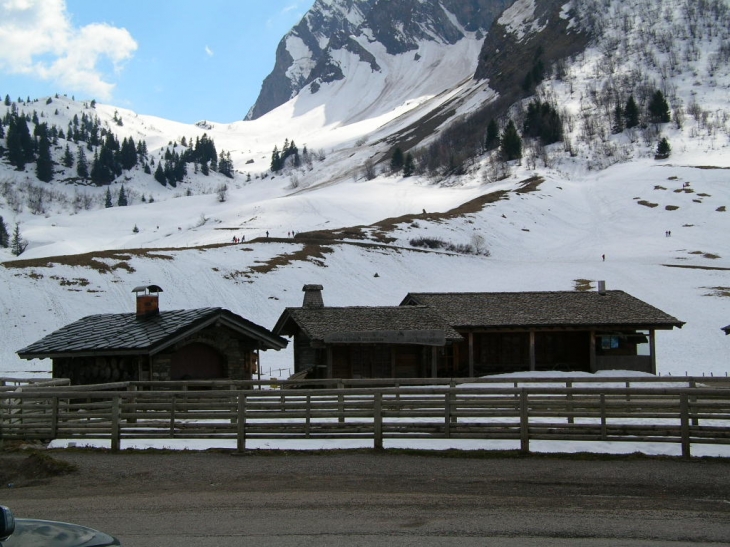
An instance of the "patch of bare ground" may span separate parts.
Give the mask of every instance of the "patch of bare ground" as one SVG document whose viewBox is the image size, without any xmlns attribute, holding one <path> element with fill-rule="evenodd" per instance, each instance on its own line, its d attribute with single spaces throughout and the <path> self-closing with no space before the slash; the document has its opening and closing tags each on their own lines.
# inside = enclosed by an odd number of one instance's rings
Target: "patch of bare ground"
<svg viewBox="0 0 730 547">
<path fill-rule="evenodd" d="M 127 263 L 133 257 L 164 260 L 173 260 L 174 256 L 167 254 L 160 254 L 166 252 L 172 252 L 188 250 L 204 250 L 228 246 L 229 243 L 192 247 L 143 249 L 126 249 L 122 251 L 115 250 L 97 251 L 75 255 L 66 255 L 33 259 L 25 259 L 3 262 L 2 266 L 6 268 L 26 269 L 31 268 L 50 268 L 56 265 L 63 265 L 89 268 L 102 273 L 110 273 L 115 270 L 122 269 L 134 274 L 134 268 Z"/>
<path fill-rule="evenodd" d="M 244 278 L 248 279 L 255 274 L 265 274 L 298 261 L 302 262 L 307 261 L 326 268 L 325 259 L 325 255 L 334 252 L 331 247 L 324 246 L 317 244 L 306 244 L 300 249 L 291 253 L 286 253 L 275 257 L 265 262 L 258 262 L 247 270 L 230 272 L 222 277 L 231 280 L 235 280 L 239 278 Z"/>
<path fill-rule="evenodd" d="M 679 209 L 679 206 L 673 205 L 667 205 L 666 207 L 665 205 L 665 210 L 670 211 L 674 211 Z"/>
<path fill-rule="evenodd" d="M 700 270 L 723 271 L 730 271 L 730 268 L 705 266 L 691 265 L 667 264 L 663 264 L 663 266 L 668 267 L 676 268 L 695 269 Z"/>
<path fill-rule="evenodd" d="M 636 202 L 639 204 L 650 208 L 654 208 L 658 206 L 658 204 L 657 203 L 653 203 L 645 200 L 640 200 Z"/>
<path fill-rule="evenodd" d="M 78 468 L 73 464 L 55 459 L 45 453 L 33 451 L 29 455 L 25 453 L 12 453 L 4 452 L 0 457 L 0 484 L 4 486 L 10 485 L 14 488 L 33 486 L 47 483 L 51 478 L 76 472 Z"/>
<path fill-rule="evenodd" d="M 350 227 L 333 230 L 324 230 L 298 233 L 295 237 L 295 241 L 306 241 L 326 243 L 347 240 L 369 240 L 384 244 L 389 244 L 397 240 L 388 234 L 397 229 L 401 225 L 412 225 L 419 221 L 441 222 L 479 212 L 489 205 L 508 198 L 510 191 L 497 191 L 476 198 L 446 212 L 425 212 L 405 215 L 385 219 L 368 226 L 360 226 Z M 534 176 L 521 182 L 521 187 L 513 192 L 517 193 L 526 193 L 536 191 L 544 179 L 538 176 Z"/>
<path fill-rule="evenodd" d="M 721 206 L 716 209 L 716 212 L 726 212 L 726 206 Z"/>
<path fill-rule="evenodd" d="M 704 295 L 706 296 L 719 297 L 723 297 L 730 298 L 730 287 L 716 286 L 718 287 L 702 287 L 710 291 Z"/>
<path fill-rule="evenodd" d="M 709 253 L 701 251 L 691 251 L 687 253 L 693 255 L 702 255 L 703 258 L 710 259 L 716 259 L 721 258 L 720 256 L 712 253 Z"/>
</svg>

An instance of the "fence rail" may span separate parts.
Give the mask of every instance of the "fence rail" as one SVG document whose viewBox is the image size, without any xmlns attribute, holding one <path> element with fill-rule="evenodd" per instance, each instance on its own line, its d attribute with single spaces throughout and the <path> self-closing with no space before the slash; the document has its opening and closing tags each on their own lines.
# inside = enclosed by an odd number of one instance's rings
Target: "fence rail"
<svg viewBox="0 0 730 547">
<path fill-rule="evenodd" d="M 642 387 L 606 387 L 583 382 L 580 387 L 556 387 L 529 379 L 529 385 L 505 387 L 494 382 L 434 386 L 356 387 L 333 389 L 248 389 L 184 390 L 174 385 L 159 386 L 175 390 L 150 390 L 151 385 L 127 385 L 128 390 L 120 391 L 118 384 L 103 386 L 106 390 L 63 387 L 29 388 L 13 392 L 0 392 L 0 439 L 110 439 L 112 450 L 120 450 L 122 441 L 138 439 L 233 439 L 241 452 L 252 439 L 371 439 L 375 448 L 382 448 L 385 439 L 449 439 L 519 440 L 521 451 L 529 453 L 531 440 L 678 443 L 684 457 L 691 457 L 691 444 L 730 444 L 730 389 L 725 382 L 683 381 L 682 387 L 665 387 L 661 384 L 642 382 Z"/>
</svg>

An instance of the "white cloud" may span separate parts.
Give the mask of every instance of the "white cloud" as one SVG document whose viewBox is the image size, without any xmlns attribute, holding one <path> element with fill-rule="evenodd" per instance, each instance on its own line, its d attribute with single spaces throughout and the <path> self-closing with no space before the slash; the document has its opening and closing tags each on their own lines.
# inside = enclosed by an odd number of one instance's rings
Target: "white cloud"
<svg viewBox="0 0 730 547">
<path fill-rule="evenodd" d="M 73 27 L 67 13 L 65 0 L 0 0 L 0 71 L 13 74 L 22 74 L 56 82 L 65 89 L 83 92 L 102 100 L 109 100 L 115 84 L 109 82 L 98 66 L 103 59 L 110 60 L 116 71 L 120 70 L 122 62 L 132 57 L 138 45 L 128 31 L 105 24 L 93 24 L 77 28 Z"/>
<path fill-rule="evenodd" d="M 213 51 L 210 47 L 206 45 L 205 47 L 205 51 L 208 56 L 212 57 L 214 56 L 214 52 Z"/>
</svg>

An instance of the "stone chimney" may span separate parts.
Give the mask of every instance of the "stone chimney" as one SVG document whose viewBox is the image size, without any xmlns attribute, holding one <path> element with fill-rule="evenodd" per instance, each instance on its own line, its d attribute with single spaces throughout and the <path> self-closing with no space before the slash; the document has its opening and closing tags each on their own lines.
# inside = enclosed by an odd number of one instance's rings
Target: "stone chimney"
<svg viewBox="0 0 730 547">
<path fill-rule="evenodd" d="M 135 287 L 132 291 L 136 293 L 136 317 L 141 318 L 159 314 L 159 293 L 164 291 L 159 286 L 154 285 L 153 285 Z"/>
<path fill-rule="evenodd" d="M 606 294 L 606 282 L 602 280 L 597 282 L 598 286 L 597 291 L 600 295 L 605 296 Z"/>
<path fill-rule="evenodd" d="M 304 291 L 303 308 L 314 309 L 324 308 L 324 304 L 322 295 L 323 285 L 316 285 L 310 284 L 304 286 L 302 290 Z"/>
</svg>

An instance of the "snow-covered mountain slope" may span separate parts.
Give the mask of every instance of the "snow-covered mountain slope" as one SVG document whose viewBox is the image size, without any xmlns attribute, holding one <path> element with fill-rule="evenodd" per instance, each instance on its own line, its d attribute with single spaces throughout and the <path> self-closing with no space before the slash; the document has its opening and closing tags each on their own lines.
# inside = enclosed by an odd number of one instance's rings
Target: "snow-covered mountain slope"
<svg viewBox="0 0 730 547">
<path fill-rule="evenodd" d="M 580 53 L 547 66 L 544 82 L 497 116 L 502 128 L 512 118 L 521 129 L 527 103 L 536 97 L 557 105 L 564 123 L 564 141 L 547 146 L 526 139 L 522 161 L 503 163 L 495 153 L 476 149 L 461 176 L 442 172 L 407 177 L 384 170 L 394 146 L 405 143 L 421 127 L 429 130 L 417 140 L 423 145 L 439 143 L 452 122 L 504 97 L 497 73 L 469 75 L 498 60 L 494 54 L 486 59 L 476 34 L 448 46 L 437 41 L 419 41 L 420 60 L 412 63 L 414 53 L 382 55 L 377 76 L 351 50 L 337 50 L 348 77 L 306 89 L 257 120 L 228 124 L 210 121 L 193 127 L 101 104 L 94 106 L 62 97 L 15 106 L 65 129 L 75 115 L 94 115 L 120 139 L 146 140 L 150 157 L 159 162 L 166 148 L 183 149 L 182 142 L 210 135 L 219 150 L 230 151 L 236 170 L 234 178 L 190 172 L 177 188 L 164 187 L 136 166 L 108 187 L 63 183 L 74 171 L 60 166 L 65 139 L 54 150 L 56 176 L 49 184 L 36 181 L 31 163 L 21 173 L 0 162 L 0 214 L 11 229 L 17 224 L 28 245 L 19 262 L 1 266 L 0 312 L 6 325 L 0 336 L 0 374 L 48 373 L 49 362 L 21 362 L 13 352 L 61 326 L 87 314 L 133 310 L 133 287 L 150 282 L 163 286 L 162 308 L 224 306 L 270 328 L 285 306 L 299 306 L 304 283 L 323 283 L 327 305 L 397 304 L 408 291 L 571 290 L 582 280 L 606 280 L 609 288 L 626 290 L 688 323 L 680 330 L 658 334 L 660 373 L 726 374 L 730 341 L 719 329 L 730 323 L 730 251 L 726 242 L 730 218 L 730 124 L 727 2 L 720 1 L 574 0 L 561 4 L 548 0 L 520 0 L 498 20 L 500 43 L 528 56 L 522 72 L 531 70 L 540 37 L 550 36 L 544 13 L 559 18 L 571 33 L 582 24 L 594 36 Z M 612 133 L 613 109 L 633 94 L 644 110 L 654 90 L 661 89 L 670 102 L 672 121 Z M 274 174 L 269 171 L 272 150 L 287 139 L 309 149 L 309 161 Z M 411 241 L 424 236 L 490 253 L 468 255 L 413 247 Z M 130 206 L 103 208 L 107 188 L 116 195 L 123 183 L 130 197 Z M 264 354 L 264 369 L 289 367 L 290 354 Z M 654 160 L 658 137 L 668 137 L 673 151 L 668 159 Z M 374 178 L 363 174 L 368 161 L 375 163 Z M 0 249 L 2 261 L 15 260 L 8 249 Z M 399 95 L 400 81 L 414 96 Z M 425 61 L 438 64 L 437 71 L 425 70 Z M 242 245 L 229 244 L 234 236 L 246 238 Z M 482 209 L 472 204 L 479 199 L 488 204 Z M 337 2 L 354 9 L 358 2 Z M 222 202 L 220 184 L 228 185 Z"/>
<path fill-rule="evenodd" d="M 247 115 L 247 119 L 256 119 L 285 103 L 304 90 L 317 97 L 319 105 L 327 104 L 330 93 L 318 94 L 323 85 L 339 82 L 338 91 L 344 86 L 352 92 L 366 85 L 373 91 L 358 101 L 359 109 L 336 118 L 342 121 L 355 119 L 367 110 L 371 116 L 390 111 L 395 104 L 418 99 L 425 94 L 436 94 L 473 75 L 478 58 L 474 48 L 478 49 L 495 17 L 514 0 L 391 0 L 385 3 L 374 0 L 317 0 L 312 8 L 297 25 L 279 43 L 275 68 L 264 81 L 259 97 Z M 415 72 L 421 76 L 415 81 L 406 77 Z"/>
</svg>

